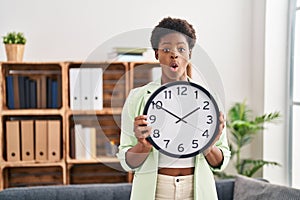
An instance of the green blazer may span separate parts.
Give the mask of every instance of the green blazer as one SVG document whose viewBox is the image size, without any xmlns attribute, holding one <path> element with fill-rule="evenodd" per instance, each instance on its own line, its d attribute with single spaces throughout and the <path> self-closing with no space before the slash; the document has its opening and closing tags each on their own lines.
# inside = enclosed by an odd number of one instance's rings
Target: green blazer
<svg viewBox="0 0 300 200">
<path fill-rule="evenodd" d="M 129 149 L 137 144 L 137 140 L 134 134 L 133 127 L 135 117 L 142 114 L 145 104 L 152 93 L 161 86 L 160 80 L 157 81 L 148 83 L 147 85 L 137 88 L 131 90 L 127 98 L 123 108 L 121 122 L 121 134 L 119 150 L 117 156 L 122 166 L 125 170 L 134 172 L 133 182 L 131 196 L 131 200 L 154 200 L 156 191 L 156 184 L 158 169 L 159 153 L 154 147 L 145 161 L 140 167 L 133 169 L 126 164 L 125 155 L 128 149 Z M 224 158 L 222 165 L 218 169 L 210 167 L 203 154 L 197 155 L 195 159 L 194 184 L 194 200 L 211 200 L 218 199 L 216 190 L 214 177 L 212 171 L 222 171 L 228 164 L 230 157 L 230 151 L 228 145 L 226 133 L 226 129 L 225 127 L 219 140 L 217 141 L 216 146 L 223 152 Z"/>
</svg>

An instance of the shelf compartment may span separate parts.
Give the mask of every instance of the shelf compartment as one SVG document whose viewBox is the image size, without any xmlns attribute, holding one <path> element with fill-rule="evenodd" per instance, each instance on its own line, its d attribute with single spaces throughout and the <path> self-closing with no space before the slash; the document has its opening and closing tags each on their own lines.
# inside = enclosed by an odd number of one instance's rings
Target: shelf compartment
<svg viewBox="0 0 300 200">
<path fill-rule="evenodd" d="M 64 139 L 63 126 L 63 122 L 62 117 L 57 115 L 49 116 L 42 116 L 22 115 L 20 116 L 2 116 L 2 123 L 3 137 L 2 146 L 3 160 L 9 163 L 13 163 L 14 162 L 20 165 L 24 163 L 28 163 L 59 162 L 64 159 L 64 147 L 63 143 Z M 43 129 L 39 131 L 39 136 L 37 135 L 37 131 L 38 123 Z M 7 142 L 11 140 L 15 143 L 11 145 Z M 28 149 L 28 146 L 32 146 L 33 147 Z M 14 155 L 19 155 L 15 158 Z M 9 124 L 10 129 L 7 128 Z M 33 155 L 29 157 L 26 156 Z M 29 122 L 29 124 L 25 124 Z"/>
<path fill-rule="evenodd" d="M 3 89 L 3 110 L 16 109 L 29 109 L 33 108 L 42 109 L 55 108 L 57 109 L 62 107 L 62 67 L 60 63 L 2 63 Z"/>
<path fill-rule="evenodd" d="M 161 76 L 161 68 L 159 64 L 160 63 L 152 62 L 154 63 L 137 62 L 133 62 L 135 63 L 130 63 L 130 68 L 132 80 L 131 85 L 132 83 L 131 88 L 134 88 L 142 86 L 147 84 L 148 83 L 157 79 Z"/>
<path fill-rule="evenodd" d="M 128 65 L 127 63 L 119 62 L 108 63 L 106 62 L 93 63 L 89 62 L 90 63 L 69 63 L 68 68 L 68 76 L 70 81 L 70 68 L 102 68 L 103 72 L 103 108 L 118 107 L 122 107 L 128 94 L 129 86 L 128 82 L 129 74 L 127 73 Z M 68 95 L 69 102 L 68 104 L 70 109 L 70 86 L 69 88 Z"/>
<path fill-rule="evenodd" d="M 71 115 L 69 118 L 69 144 L 69 155 L 70 159 L 78 160 L 79 159 L 86 160 L 85 158 L 89 159 L 96 161 L 102 158 L 109 157 L 115 157 L 115 153 L 119 144 L 120 138 L 120 131 L 121 115 L 120 114 L 116 115 Z M 82 139 L 83 143 L 81 148 L 76 148 L 76 145 L 80 145 L 81 139 L 83 134 L 89 134 L 90 129 L 96 132 L 94 138 L 96 141 L 92 144 L 96 145 L 96 150 L 91 157 L 85 157 L 79 152 L 76 153 L 76 149 L 82 151 L 87 150 L 87 152 L 82 154 L 90 153 L 88 152 L 95 147 L 90 147 L 91 142 L 84 143 L 84 139 Z M 76 137 L 79 137 L 79 139 L 76 141 Z"/>
<path fill-rule="evenodd" d="M 130 70 L 130 88 L 133 88 L 140 87 L 147 84 L 152 81 L 155 81 L 161 77 L 161 67 L 159 63 L 157 62 L 131 62 L 129 66 Z M 190 78 L 192 75 L 192 66 L 190 63 L 187 67 L 187 74 Z"/>
<path fill-rule="evenodd" d="M 48 185 L 62 185 L 63 183 L 63 168 L 59 166 L 51 166 L 43 167 L 39 166 L 41 167 L 5 167 L 3 171 L 4 183 L 4 188 L 17 187 L 33 186 Z"/>
<path fill-rule="evenodd" d="M 98 164 L 77 164 L 71 165 L 69 170 L 70 176 L 69 174 L 70 180 L 70 184 L 79 184 L 100 183 L 111 183 L 124 182 L 128 182 L 128 173 L 124 171 L 119 163 L 102 163 Z"/>
</svg>

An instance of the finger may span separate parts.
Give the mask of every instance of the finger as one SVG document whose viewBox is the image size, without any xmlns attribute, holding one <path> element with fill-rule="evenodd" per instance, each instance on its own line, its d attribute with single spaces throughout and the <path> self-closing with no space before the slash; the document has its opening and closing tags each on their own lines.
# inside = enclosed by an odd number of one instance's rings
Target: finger
<svg viewBox="0 0 300 200">
<path fill-rule="evenodd" d="M 144 138 L 149 136 L 151 132 L 151 127 L 147 126 L 137 126 L 135 129 L 135 133 L 136 137 L 140 138 L 140 137 Z"/>
<path fill-rule="evenodd" d="M 144 120 L 148 117 L 145 115 L 140 115 L 136 117 L 135 116 L 135 120 Z"/>
<path fill-rule="evenodd" d="M 144 125 L 144 126 L 148 124 L 147 119 L 148 118 L 144 115 L 139 116 L 135 117 L 134 124 L 135 126 L 139 126 Z"/>
<path fill-rule="evenodd" d="M 224 115 L 221 111 L 219 117 L 220 122 L 223 122 L 224 124 L 225 118 L 224 120 Z"/>
</svg>

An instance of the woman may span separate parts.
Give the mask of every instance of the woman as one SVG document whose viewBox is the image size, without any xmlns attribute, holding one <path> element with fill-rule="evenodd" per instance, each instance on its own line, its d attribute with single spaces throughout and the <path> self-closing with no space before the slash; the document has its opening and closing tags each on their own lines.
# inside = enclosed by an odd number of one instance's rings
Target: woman
<svg viewBox="0 0 300 200">
<path fill-rule="evenodd" d="M 122 129 L 118 157 L 124 169 L 130 171 L 134 171 L 134 176 L 131 197 L 132 200 L 189 199 L 200 199 L 207 200 L 218 199 L 212 170 L 223 170 L 226 166 L 229 160 L 230 154 L 226 136 L 225 123 L 223 114 L 221 113 L 219 118 L 220 122 L 219 133 L 213 144 L 202 153 L 192 158 L 172 158 L 162 154 L 154 148 L 145 138 L 149 136 L 151 129 L 148 125 L 147 116 L 142 115 L 145 104 L 150 95 L 163 84 L 175 81 L 192 81 L 187 74 L 187 68 L 196 39 L 195 31 L 193 27 L 185 20 L 168 17 L 163 19 L 152 31 L 151 42 L 156 58 L 159 62 L 161 67 L 162 73 L 161 79 L 149 83 L 145 86 L 133 89 L 130 93 L 125 103 L 122 113 Z"/>
</svg>

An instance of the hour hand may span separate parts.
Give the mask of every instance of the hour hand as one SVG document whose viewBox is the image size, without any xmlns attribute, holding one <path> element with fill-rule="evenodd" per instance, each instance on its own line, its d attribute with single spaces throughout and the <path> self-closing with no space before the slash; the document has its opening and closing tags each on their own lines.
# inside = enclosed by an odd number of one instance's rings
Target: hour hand
<svg viewBox="0 0 300 200">
<path fill-rule="evenodd" d="M 183 121 L 184 123 L 188 123 L 187 122 L 173 113 L 168 110 L 164 108 L 160 105 L 156 104 L 157 109 L 161 109 L 173 116 L 179 120 L 177 121 Z"/>
<path fill-rule="evenodd" d="M 174 123 L 177 123 L 181 121 L 185 121 L 183 119 L 189 116 L 201 108 L 199 107 L 198 107 L 192 111 L 181 118 L 177 121 Z"/>
</svg>

